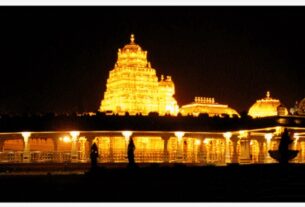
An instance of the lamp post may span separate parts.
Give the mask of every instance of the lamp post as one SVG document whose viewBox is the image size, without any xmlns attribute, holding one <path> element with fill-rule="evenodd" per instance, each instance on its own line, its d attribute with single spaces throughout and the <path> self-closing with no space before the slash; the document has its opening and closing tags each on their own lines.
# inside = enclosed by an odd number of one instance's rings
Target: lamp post
<svg viewBox="0 0 305 207">
<path fill-rule="evenodd" d="M 30 162 L 30 152 L 29 139 L 31 135 L 31 132 L 23 132 L 21 133 L 24 141 L 24 147 L 23 158 L 23 162 L 27 162 L 26 163 Z"/>
<path fill-rule="evenodd" d="M 124 136 L 125 140 L 125 151 L 126 149 L 125 153 L 127 153 L 128 144 L 129 140 L 133 133 L 132 131 L 123 131 L 122 134 Z"/>
<path fill-rule="evenodd" d="M 175 131 L 175 135 L 177 138 L 177 159 L 178 161 L 182 161 L 183 156 L 182 155 L 182 139 L 185 133 L 180 131 L 176 132 Z"/>
</svg>

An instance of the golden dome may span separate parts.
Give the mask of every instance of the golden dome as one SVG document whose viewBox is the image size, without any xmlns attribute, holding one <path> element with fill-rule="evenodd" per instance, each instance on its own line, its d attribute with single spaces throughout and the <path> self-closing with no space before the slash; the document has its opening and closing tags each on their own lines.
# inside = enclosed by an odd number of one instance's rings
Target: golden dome
<svg viewBox="0 0 305 207">
<path fill-rule="evenodd" d="M 235 110 L 231 108 L 227 105 L 216 103 L 214 98 L 202 97 L 195 97 L 194 102 L 190 103 L 191 104 L 183 105 L 180 109 L 180 113 L 183 115 L 189 115 L 198 116 L 199 114 L 203 114 L 207 113 L 210 116 L 223 116 L 221 115 L 226 114 L 231 117 L 234 115 L 240 116 L 239 115 Z"/>
<path fill-rule="evenodd" d="M 147 51 L 143 51 L 141 47 L 137 44 L 135 42 L 135 38 L 133 34 L 131 34 L 130 41 L 130 43 L 126 45 L 121 49 L 118 49 L 118 57 L 116 65 L 116 67 L 128 67 L 147 68 L 151 68 L 151 66 L 149 62 L 147 60 Z"/>
<path fill-rule="evenodd" d="M 248 115 L 252 116 L 253 118 L 271 116 L 277 116 L 278 114 L 278 108 L 281 104 L 280 100 L 271 98 L 270 96 L 270 92 L 268 90 L 265 98 L 258 100 L 251 106 L 249 110 Z M 288 114 L 287 108 L 285 114 Z"/>
<path fill-rule="evenodd" d="M 130 43 L 124 46 L 122 50 L 124 52 L 133 52 L 142 51 L 142 49 L 139 45 L 135 43 L 135 39 L 134 34 L 131 34 L 130 41 Z"/>
</svg>

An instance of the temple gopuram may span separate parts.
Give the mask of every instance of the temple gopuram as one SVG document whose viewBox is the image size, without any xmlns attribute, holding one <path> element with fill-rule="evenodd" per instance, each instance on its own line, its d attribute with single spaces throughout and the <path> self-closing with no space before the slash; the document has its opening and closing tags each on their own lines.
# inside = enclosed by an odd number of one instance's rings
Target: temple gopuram
<svg viewBox="0 0 305 207">
<path fill-rule="evenodd" d="M 166 79 L 162 74 L 160 82 L 156 74 L 156 70 L 151 67 L 151 63 L 147 59 L 147 51 L 143 51 L 139 45 L 135 43 L 135 36 L 131 34 L 130 43 L 118 50 L 118 57 L 114 69 L 110 71 L 106 86 L 106 90 L 99 111 L 104 112 L 112 112 L 121 115 L 128 113 L 132 115 L 138 114 L 147 115 L 151 112 L 156 112 L 162 115 L 168 114 L 175 115 L 178 113 L 178 104 L 173 96 L 175 93 L 175 86 L 170 76 L 166 76 Z"/>
<path fill-rule="evenodd" d="M 147 58 L 147 53 L 135 41 L 135 36 L 131 35 L 130 42 L 117 52 L 117 60 L 107 79 L 106 88 L 103 99 L 97 113 L 92 113 L 69 115 L 35 116 L 26 117 L 20 116 L 0 116 L 0 164 L 15 163 L 90 163 L 90 148 L 95 142 L 99 152 L 98 162 L 105 165 L 110 164 L 127 164 L 127 149 L 130 138 L 134 139 L 135 149 L 135 162 L 139 164 L 150 163 L 160 163 L 164 164 L 179 163 L 194 165 L 226 165 L 232 163 L 247 164 L 276 162 L 268 155 L 268 150 L 277 150 L 281 134 L 285 128 L 289 131 L 293 140 L 292 148 L 300 151 L 293 163 L 305 163 L 305 135 L 304 98 L 293 112 L 288 114 L 287 108 L 277 99 L 273 99 L 268 91 L 265 98 L 256 101 L 250 108 L 246 117 L 240 116 L 237 111 L 225 104 L 217 103 L 214 98 L 197 96 L 192 103 L 184 105 L 179 108 L 174 96 L 175 92 L 175 85 L 171 76 L 157 76 L 157 71 L 153 68 Z"/>
</svg>

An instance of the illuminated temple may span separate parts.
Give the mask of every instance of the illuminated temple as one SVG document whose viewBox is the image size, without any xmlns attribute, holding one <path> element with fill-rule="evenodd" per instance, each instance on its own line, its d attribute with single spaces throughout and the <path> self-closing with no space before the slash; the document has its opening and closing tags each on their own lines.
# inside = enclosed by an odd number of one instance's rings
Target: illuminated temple
<svg viewBox="0 0 305 207">
<path fill-rule="evenodd" d="M 176 100 L 172 97 L 175 93 L 175 86 L 170 76 L 166 76 L 166 79 L 162 74 L 160 82 L 156 74 L 156 70 L 151 67 L 151 63 L 147 59 L 147 51 L 143 51 L 139 45 L 135 43 L 134 35 L 131 35 L 130 42 L 121 49 L 118 50 L 118 57 L 114 69 L 110 71 L 108 81 L 107 79 L 106 91 L 99 110 L 102 112 L 112 112 L 123 116 L 127 112 L 131 115 L 140 114 L 147 115 L 151 112 L 157 112 L 161 115 L 170 114 L 175 116 L 178 112 L 178 106 Z"/>
<path fill-rule="evenodd" d="M 64 163 L 68 162 L 79 163 L 85 163 L 90 162 L 90 148 L 93 143 L 97 144 L 99 152 L 98 162 L 103 164 L 112 163 L 127 163 L 127 150 L 128 142 L 132 138 L 135 144 L 135 163 L 182 163 L 196 165 L 225 165 L 229 163 L 249 164 L 254 163 L 270 163 L 276 162 L 269 157 L 268 150 L 274 150 L 278 148 L 280 136 L 285 127 L 293 133 L 293 141 L 292 148 L 300 151 L 298 155 L 292 162 L 299 163 L 305 163 L 305 117 L 297 115 L 289 115 L 287 110 L 278 99 L 273 99 L 268 91 L 265 98 L 256 101 L 247 113 L 254 118 L 242 125 L 237 124 L 242 120 L 236 111 L 225 104 L 217 103 L 214 98 L 204 97 L 196 97 L 192 103 L 179 107 L 174 97 L 175 91 L 175 86 L 171 76 L 165 76 L 157 77 L 156 71 L 147 60 L 147 53 L 135 41 L 134 35 L 131 35 L 130 43 L 118 50 L 118 56 L 114 68 L 110 71 L 106 86 L 106 90 L 99 109 L 101 115 L 86 117 L 62 118 L 54 117 L 44 128 L 41 120 L 32 128 L 24 121 L 15 126 L 11 124 L 10 119 L 4 120 L 0 117 L 0 163 L 24 163 L 47 162 Z M 305 114 L 305 98 L 295 111 Z M 203 118 L 199 114 L 209 115 Z M 155 116 L 150 116 L 152 111 Z"/>
</svg>

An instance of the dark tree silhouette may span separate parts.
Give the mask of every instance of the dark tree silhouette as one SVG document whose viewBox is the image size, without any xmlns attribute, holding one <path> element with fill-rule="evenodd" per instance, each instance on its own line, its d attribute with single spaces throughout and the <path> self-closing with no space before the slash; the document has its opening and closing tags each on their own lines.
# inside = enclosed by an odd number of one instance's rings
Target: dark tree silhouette
<svg viewBox="0 0 305 207">
<path fill-rule="evenodd" d="M 91 170 L 96 170 L 97 166 L 98 150 L 96 143 L 93 143 L 91 147 L 90 157 L 91 161 Z"/>
<path fill-rule="evenodd" d="M 130 138 L 128 146 L 128 153 L 127 151 L 128 157 L 128 162 L 129 162 L 128 166 L 130 167 L 134 167 L 135 165 L 134 154 L 135 146 L 132 138 Z"/>
</svg>

